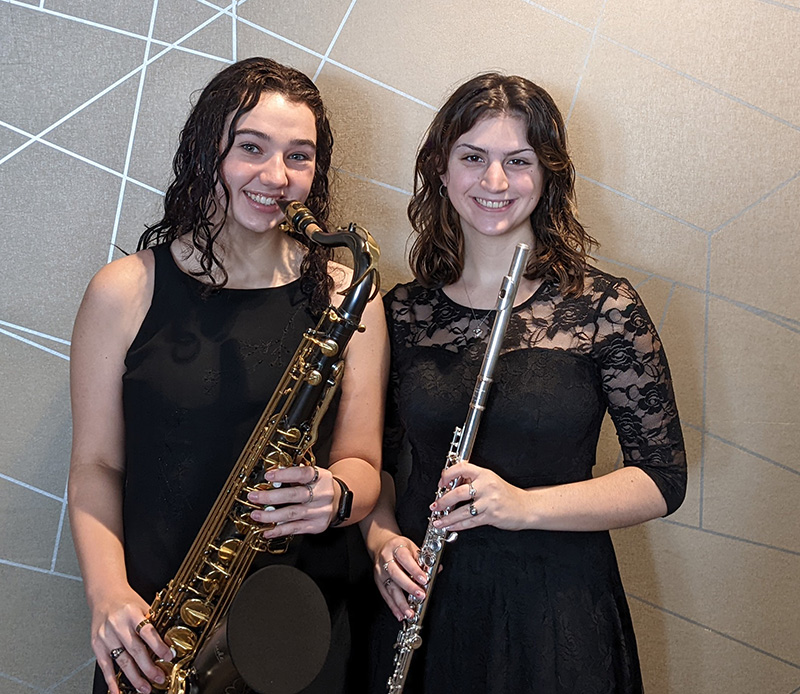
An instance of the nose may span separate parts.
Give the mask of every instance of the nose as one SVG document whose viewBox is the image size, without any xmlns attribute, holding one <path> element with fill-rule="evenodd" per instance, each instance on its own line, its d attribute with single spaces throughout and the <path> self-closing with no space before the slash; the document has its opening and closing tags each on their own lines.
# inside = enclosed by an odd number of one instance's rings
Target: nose
<svg viewBox="0 0 800 694">
<path fill-rule="evenodd" d="M 286 167 L 282 157 L 276 154 L 263 162 L 260 168 L 259 175 L 259 181 L 264 185 L 273 188 L 282 188 L 288 185 L 288 179 Z"/>
<path fill-rule="evenodd" d="M 508 187 L 508 180 L 501 161 L 490 162 L 485 170 L 481 182 L 482 187 L 486 190 L 492 192 L 504 192 Z"/>
</svg>

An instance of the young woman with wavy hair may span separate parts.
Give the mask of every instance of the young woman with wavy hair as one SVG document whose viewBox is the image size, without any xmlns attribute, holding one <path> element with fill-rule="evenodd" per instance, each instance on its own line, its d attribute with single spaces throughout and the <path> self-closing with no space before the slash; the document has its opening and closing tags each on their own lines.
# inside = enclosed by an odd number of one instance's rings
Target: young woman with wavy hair
<svg viewBox="0 0 800 694">
<path fill-rule="evenodd" d="M 147 229 L 136 253 L 106 264 L 90 282 L 76 319 L 71 350 L 71 387 L 74 431 L 69 486 L 71 525 L 92 617 L 92 645 L 97 659 L 94 692 L 117 694 L 117 670 L 140 692 L 149 693 L 166 679 L 152 658 L 173 659 L 168 647 L 147 618 L 153 597 L 174 577 L 307 329 L 315 327 L 320 313 L 350 281 L 350 270 L 332 261 L 321 246 L 287 235 L 278 200 L 304 200 L 322 226 L 327 221 L 329 170 L 333 140 L 319 92 L 307 75 L 265 58 L 250 58 L 225 68 L 204 88 L 182 131 L 162 220 Z M 301 568 L 316 582 L 332 613 L 332 647 L 319 677 L 303 692 L 349 692 L 350 633 L 347 596 L 356 569 L 368 560 L 357 556 L 360 539 L 353 525 L 371 510 L 378 496 L 384 384 L 387 361 L 384 315 L 378 301 L 369 303 L 361 319 L 368 329 L 350 340 L 341 388 L 321 422 L 314 450 L 318 467 L 292 467 L 267 473 L 280 488 L 250 491 L 251 518 L 266 525 L 265 538 L 296 535 L 285 556 L 259 555 L 254 565 L 276 562 Z M 350 519 L 339 509 L 345 486 L 353 493 Z M 281 595 L 264 595 L 264 601 L 280 602 Z"/>
<path fill-rule="evenodd" d="M 556 105 L 544 89 L 521 77 L 488 73 L 460 85 L 437 114 L 418 153 L 414 193 L 408 209 L 415 236 L 409 259 L 416 280 L 396 286 L 384 299 L 392 353 L 380 502 L 362 526 L 374 563 L 374 579 L 386 605 L 376 627 L 373 692 L 383 691 L 392 668 L 392 642 L 403 618 L 411 615 L 407 595 L 425 596 L 426 584 L 417 560 L 431 510 L 452 509 L 435 524 L 460 534 L 458 540 L 444 551 L 442 569 L 428 602 L 420 649 L 413 658 L 405 693 L 478 692 L 482 694 L 642 692 L 635 636 L 608 531 L 675 512 L 685 496 L 686 468 L 683 441 L 666 358 L 655 328 L 631 283 L 593 268 L 586 256 L 594 242 L 575 216 L 574 169 L 567 150 L 566 129 Z M 443 469 L 454 429 L 464 423 L 492 325 L 498 289 L 520 241 L 533 248 L 513 309 L 471 459 Z M 608 410 L 621 442 L 624 465 L 607 474 L 592 477 L 600 425 Z M 459 482 L 430 507 L 438 488 Z M 410 449 L 410 463 L 401 464 L 401 451 Z"/>
</svg>

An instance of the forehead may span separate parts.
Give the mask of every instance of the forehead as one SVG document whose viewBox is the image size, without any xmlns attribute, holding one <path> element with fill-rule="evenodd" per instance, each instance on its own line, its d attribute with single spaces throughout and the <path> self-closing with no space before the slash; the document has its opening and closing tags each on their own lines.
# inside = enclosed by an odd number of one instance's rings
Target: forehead
<svg viewBox="0 0 800 694">
<path fill-rule="evenodd" d="M 489 113 L 481 118 L 467 131 L 460 136 L 453 144 L 453 149 L 464 143 L 486 149 L 498 148 L 503 149 L 519 149 L 531 146 L 527 138 L 527 124 L 523 117 L 517 114 L 499 113 Z"/>
<path fill-rule="evenodd" d="M 240 117 L 236 125 L 236 132 L 244 129 L 260 132 L 272 138 L 316 141 L 316 118 L 309 106 L 304 103 L 288 99 L 285 95 L 274 92 L 263 92 L 255 107 Z M 228 127 L 233 117 L 232 113 L 227 120 Z"/>
</svg>

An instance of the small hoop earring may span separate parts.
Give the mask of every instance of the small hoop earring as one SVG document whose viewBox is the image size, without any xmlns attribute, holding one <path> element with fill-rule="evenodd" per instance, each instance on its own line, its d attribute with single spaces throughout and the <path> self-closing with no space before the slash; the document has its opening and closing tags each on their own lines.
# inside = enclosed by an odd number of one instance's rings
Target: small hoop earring
<svg viewBox="0 0 800 694">
<path fill-rule="evenodd" d="M 446 186 L 442 183 L 439 188 L 438 191 L 440 197 L 444 199 L 447 199 L 447 190 Z"/>
</svg>

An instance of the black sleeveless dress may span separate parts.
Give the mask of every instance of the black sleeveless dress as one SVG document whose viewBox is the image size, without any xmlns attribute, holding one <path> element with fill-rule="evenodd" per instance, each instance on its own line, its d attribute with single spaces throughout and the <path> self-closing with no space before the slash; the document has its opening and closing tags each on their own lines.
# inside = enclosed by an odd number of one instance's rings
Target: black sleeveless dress
<svg viewBox="0 0 800 694">
<path fill-rule="evenodd" d="M 607 408 L 617 428 L 625 465 L 637 465 L 655 481 L 672 513 L 683 500 L 686 478 L 684 447 L 666 359 L 655 330 L 637 294 L 627 282 L 589 268 L 582 296 L 564 299 L 553 282 L 545 281 L 530 299 L 513 311 L 472 455 L 473 463 L 490 469 L 520 488 L 569 483 L 591 478 L 601 421 Z M 447 545 L 423 626 L 423 646 L 414 656 L 405 694 L 473 693 L 478 694 L 634 694 L 642 691 L 636 643 L 609 532 L 505 531 L 485 526 L 461 532 L 455 544 Z M 395 287 L 385 298 L 392 353 L 391 378 L 384 466 L 398 477 L 397 520 L 403 533 L 421 545 L 435 492 L 455 427 L 463 425 L 487 343 L 493 312 L 472 310 L 452 302 L 442 290 L 412 283 Z M 384 606 L 373 644 L 372 693 L 385 692 L 399 625 Z M 404 480 L 397 462 L 404 435 L 411 448 L 410 472 Z"/>
<path fill-rule="evenodd" d="M 298 280 L 281 287 L 249 290 L 223 289 L 206 296 L 203 284 L 183 272 L 176 264 L 167 245 L 155 246 L 155 283 L 151 306 L 126 356 L 123 386 L 126 467 L 123 506 L 125 558 L 129 584 L 149 603 L 177 571 L 306 330 L 316 324 Z M 344 682 L 348 676 L 351 637 L 347 605 L 355 579 L 369 571 L 369 561 L 357 527 L 331 529 L 319 535 L 295 536 L 286 555 L 258 555 L 254 568 L 271 563 L 292 564 L 312 577 L 328 601 L 332 620 L 332 648 L 321 675 L 304 691 L 308 694 L 352 691 Z M 318 466 L 327 467 L 338 396 L 324 417 L 314 450 Z M 103 694 L 108 690 L 97 670 L 94 693 Z"/>
</svg>

